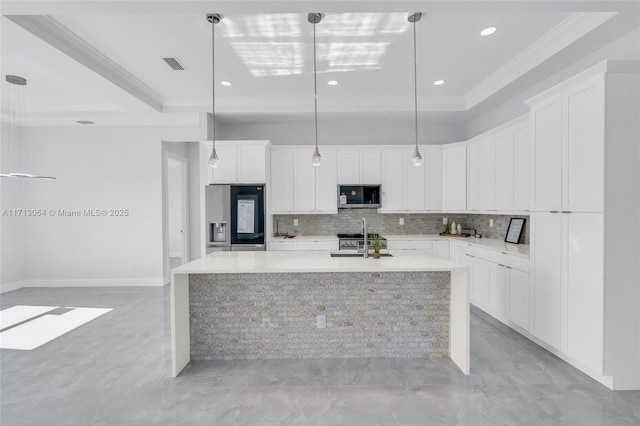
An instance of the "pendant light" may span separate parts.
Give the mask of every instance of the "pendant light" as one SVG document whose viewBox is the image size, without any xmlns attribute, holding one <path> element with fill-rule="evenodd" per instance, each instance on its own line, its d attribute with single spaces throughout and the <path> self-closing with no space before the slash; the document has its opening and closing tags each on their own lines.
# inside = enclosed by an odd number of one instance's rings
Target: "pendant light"
<svg viewBox="0 0 640 426">
<path fill-rule="evenodd" d="M 206 18 L 209 23 L 211 23 L 212 37 L 212 150 L 208 161 L 210 166 L 213 168 L 217 168 L 220 162 L 219 158 L 216 151 L 215 122 L 215 89 L 216 85 L 215 78 L 215 24 L 219 23 L 223 18 L 221 14 L 213 13 L 215 14 L 207 14 Z"/>
<path fill-rule="evenodd" d="M 316 24 L 320 22 L 323 17 L 323 13 L 308 13 L 308 20 L 313 26 L 313 39 L 314 55 L 313 53 L 314 61 L 314 112 L 315 134 L 315 148 L 314 152 L 312 156 L 312 162 L 313 166 L 320 166 L 322 159 L 318 147 L 318 136 L 317 113 L 317 75 L 316 42 Z"/>
<path fill-rule="evenodd" d="M 423 13 L 417 12 L 408 16 L 408 21 L 413 24 L 413 48 L 414 70 L 414 115 L 415 137 L 415 150 L 411 158 L 413 166 L 418 167 L 422 165 L 423 159 L 418 147 L 418 120 L 417 116 L 418 112 L 417 99 L 417 71 L 416 48 L 416 28 L 415 23 L 421 19 Z"/>
<path fill-rule="evenodd" d="M 22 139 L 24 123 L 18 121 L 24 117 L 24 90 L 27 85 L 27 80 L 22 77 L 14 75 L 6 75 L 5 80 L 7 83 L 11 84 L 9 92 L 9 99 L 10 123 L 11 125 L 9 143 L 22 145 L 24 141 Z M 36 179 L 49 180 L 54 180 L 57 178 L 50 176 L 42 176 L 25 173 L 15 172 L 11 173 L 0 173 L 0 178 Z"/>
</svg>

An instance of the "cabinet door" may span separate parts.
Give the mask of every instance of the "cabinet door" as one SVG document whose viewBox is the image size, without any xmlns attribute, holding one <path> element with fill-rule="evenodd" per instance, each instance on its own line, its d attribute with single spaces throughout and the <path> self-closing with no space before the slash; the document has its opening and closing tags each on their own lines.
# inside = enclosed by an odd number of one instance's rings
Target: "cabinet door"
<svg viewBox="0 0 640 426">
<path fill-rule="evenodd" d="M 551 213 L 536 213 L 531 216 L 531 264 L 533 272 L 533 278 L 532 282 L 533 310 L 531 329 L 532 334 L 557 349 L 561 349 L 561 336 L 562 324 L 561 320 L 562 292 L 562 215 Z"/>
<path fill-rule="evenodd" d="M 479 202 L 480 210 L 485 211 L 496 210 L 495 203 L 495 144 L 493 139 L 483 141 L 480 145 L 480 198 Z"/>
<path fill-rule="evenodd" d="M 271 251 L 289 251 L 293 250 L 293 243 L 289 241 L 272 241 L 268 243 L 268 250 Z"/>
<path fill-rule="evenodd" d="M 360 184 L 381 184 L 381 154 L 380 150 L 360 150 Z"/>
<path fill-rule="evenodd" d="M 562 177 L 562 122 L 562 104 L 560 96 L 555 96 L 545 102 L 532 106 L 530 114 L 531 120 L 531 126 L 534 154 L 534 186 L 533 211 L 561 211 Z"/>
<path fill-rule="evenodd" d="M 514 133 L 510 131 L 496 137 L 495 142 L 495 209 L 505 211 L 514 209 Z M 530 198 L 530 193 L 526 195 Z"/>
<path fill-rule="evenodd" d="M 386 212 L 403 211 L 404 191 L 404 163 L 406 159 L 404 150 L 384 150 L 382 162 L 382 180 L 381 184 L 382 196 L 382 206 L 381 210 Z"/>
<path fill-rule="evenodd" d="M 476 211 L 480 210 L 480 144 L 477 142 L 472 142 L 467 149 L 467 174 L 468 172 L 467 181 L 467 210 Z"/>
<path fill-rule="evenodd" d="M 489 265 L 490 272 L 489 277 L 489 307 L 492 315 L 500 319 L 505 318 L 506 302 L 506 274 L 507 268 L 502 265 L 490 262 Z"/>
<path fill-rule="evenodd" d="M 217 144 L 215 149 L 220 160 L 219 164 L 217 168 L 210 168 L 210 183 L 220 184 L 225 183 L 237 183 L 237 154 L 235 145 L 221 145 Z"/>
<path fill-rule="evenodd" d="M 605 118 L 604 79 L 603 75 L 599 75 L 565 93 L 564 104 L 565 140 L 563 156 L 566 160 L 563 166 L 563 192 L 562 209 L 567 211 L 590 212 L 604 212 L 604 122 Z"/>
<path fill-rule="evenodd" d="M 443 202 L 444 211 L 462 211 L 466 210 L 467 175 L 466 172 L 466 146 L 450 148 L 443 148 L 443 185 L 444 189 Z"/>
<path fill-rule="evenodd" d="M 425 149 L 424 154 L 426 156 L 424 161 L 426 184 L 426 193 L 425 206 L 426 210 L 441 211 L 442 207 L 443 184 L 442 179 L 442 150 L 439 146 L 438 148 Z"/>
<path fill-rule="evenodd" d="M 414 150 L 410 150 L 403 151 L 403 158 L 402 165 L 405 171 L 404 182 L 404 209 L 413 212 L 420 212 L 425 211 L 426 185 L 426 174 L 427 162 L 425 156 L 427 155 L 424 147 L 420 147 L 420 150 L 423 155 L 423 164 L 417 167 L 412 164 L 410 160 Z"/>
<path fill-rule="evenodd" d="M 293 206 L 293 152 L 290 150 L 271 150 L 271 187 L 268 192 L 271 194 L 271 208 L 272 212 L 293 212 Z"/>
<path fill-rule="evenodd" d="M 360 183 L 360 159 L 358 150 L 338 150 L 338 184 L 349 185 Z"/>
<path fill-rule="evenodd" d="M 530 210 L 532 195 L 532 176 L 531 147 L 529 131 L 529 126 L 525 125 L 514 130 L 513 135 L 513 209 L 523 211 Z"/>
<path fill-rule="evenodd" d="M 604 226 L 604 213 L 573 213 L 562 215 L 563 239 L 563 269 L 566 286 L 566 343 L 563 349 L 568 355 L 596 372 L 602 372 L 603 364 L 604 282 Z"/>
<path fill-rule="evenodd" d="M 293 154 L 293 209 L 297 212 L 314 212 L 316 207 L 315 203 L 316 197 L 315 166 L 312 165 L 311 158 L 312 151 L 300 150 L 296 150 Z"/>
<path fill-rule="evenodd" d="M 433 243 L 434 254 L 441 257 L 448 259 L 450 259 L 450 242 L 446 240 L 435 240 Z"/>
<path fill-rule="evenodd" d="M 238 162 L 238 183 L 265 183 L 266 181 L 265 146 L 238 146 L 237 148 Z"/>
<path fill-rule="evenodd" d="M 319 212 L 337 214 L 337 181 L 338 163 L 336 150 L 329 150 L 323 149 L 321 153 L 322 157 L 322 165 L 316 168 L 316 211 Z"/>
<path fill-rule="evenodd" d="M 490 266 L 490 262 L 475 256 L 473 264 L 474 265 L 473 276 L 473 287 L 472 295 L 474 303 L 483 308 L 486 309 L 490 307 L 490 293 L 491 287 Z"/>
<path fill-rule="evenodd" d="M 506 275 L 507 294 L 506 315 L 508 321 L 512 322 L 527 331 L 529 331 L 530 295 L 530 289 L 529 274 L 525 272 L 510 268 L 507 268 Z"/>
</svg>

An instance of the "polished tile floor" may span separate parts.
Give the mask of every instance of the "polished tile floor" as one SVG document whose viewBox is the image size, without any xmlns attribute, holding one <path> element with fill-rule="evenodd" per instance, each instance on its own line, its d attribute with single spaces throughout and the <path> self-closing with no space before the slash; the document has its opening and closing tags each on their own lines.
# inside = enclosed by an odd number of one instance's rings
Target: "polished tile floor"
<svg viewBox="0 0 640 426">
<path fill-rule="evenodd" d="M 77 306 L 114 309 L 33 351 L 0 349 L 0 422 L 1 426 L 98 425 L 368 425 L 640 425 L 640 392 L 612 392 L 504 326 L 474 310 L 472 317 L 472 374 L 466 377 L 447 359 L 331 359 L 198 362 L 193 364 L 177 379 L 168 378 L 170 361 L 168 301 L 168 288 L 71 288 L 67 289 L 21 289 L 0 296 L 0 309 L 18 305 Z"/>
</svg>

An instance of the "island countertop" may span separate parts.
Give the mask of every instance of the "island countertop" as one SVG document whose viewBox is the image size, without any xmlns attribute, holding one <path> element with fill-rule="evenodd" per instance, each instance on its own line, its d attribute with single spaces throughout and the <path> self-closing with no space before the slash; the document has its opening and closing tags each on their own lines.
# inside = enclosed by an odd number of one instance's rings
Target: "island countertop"
<svg viewBox="0 0 640 426">
<path fill-rule="evenodd" d="M 359 257 L 331 257 L 329 251 L 269 251 L 247 252 L 215 252 L 174 269 L 172 274 L 229 273 L 264 273 L 307 272 L 382 272 L 405 271 L 450 271 L 465 268 L 464 266 L 435 255 L 431 252 L 419 250 L 389 250 L 392 256 L 374 259 L 371 255 L 367 258 Z"/>
</svg>

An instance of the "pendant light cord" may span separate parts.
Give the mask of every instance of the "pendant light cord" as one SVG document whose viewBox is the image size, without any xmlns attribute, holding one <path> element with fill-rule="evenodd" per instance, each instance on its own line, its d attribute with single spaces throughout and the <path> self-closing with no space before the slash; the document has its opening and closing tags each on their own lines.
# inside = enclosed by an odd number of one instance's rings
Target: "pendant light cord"
<svg viewBox="0 0 640 426">
<path fill-rule="evenodd" d="M 317 102 L 317 75 L 316 52 L 316 23 L 313 23 L 313 35 L 314 57 L 314 111 L 315 133 L 315 147 L 317 151 L 318 145 L 318 136 L 317 113 L 318 109 Z"/>
<path fill-rule="evenodd" d="M 415 137 L 415 141 L 416 151 L 418 148 L 418 112 L 417 114 L 418 109 L 417 96 L 417 76 L 416 43 L 416 23 L 414 20 L 413 25 L 413 44 L 414 66 L 414 115 Z"/>
<path fill-rule="evenodd" d="M 215 85 L 216 87 L 215 80 L 215 23 L 216 19 L 215 17 L 211 19 L 212 37 L 212 134 L 213 148 L 215 151 L 215 145 L 216 139 L 215 135 L 216 131 L 215 126 Z"/>
</svg>

